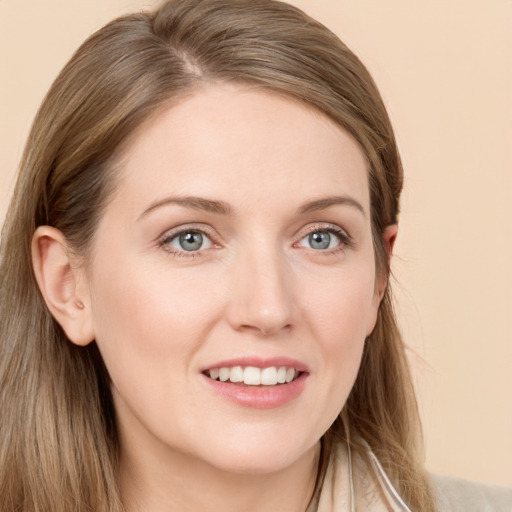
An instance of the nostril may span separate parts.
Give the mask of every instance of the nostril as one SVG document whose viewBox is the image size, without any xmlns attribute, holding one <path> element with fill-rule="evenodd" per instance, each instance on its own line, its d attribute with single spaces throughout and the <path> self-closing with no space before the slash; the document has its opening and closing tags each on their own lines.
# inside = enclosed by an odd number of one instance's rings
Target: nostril
<svg viewBox="0 0 512 512">
<path fill-rule="evenodd" d="M 266 324 L 264 325 L 257 325 L 246 324 L 240 325 L 236 330 L 240 332 L 251 332 L 254 334 L 264 338 L 276 335 L 282 331 L 286 331 L 292 329 L 292 324 L 288 323 L 284 325 L 277 324 L 274 326 Z"/>
</svg>

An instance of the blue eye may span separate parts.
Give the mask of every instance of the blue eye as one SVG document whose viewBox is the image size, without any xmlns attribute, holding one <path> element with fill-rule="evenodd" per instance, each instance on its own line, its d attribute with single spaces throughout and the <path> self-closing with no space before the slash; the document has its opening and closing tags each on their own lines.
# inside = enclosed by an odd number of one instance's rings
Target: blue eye
<svg viewBox="0 0 512 512">
<path fill-rule="evenodd" d="M 212 244 L 211 240 L 203 233 L 198 231 L 191 230 L 187 231 L 183 231 L 171 237 L 168 238 L 163 242 L 167 245 L 179 251 L 192 252 L 198 251 L 210 248 Z"/>
<path fill-rule="evenodd" d="M 317 250 L 321 251 L 326 250 L 333 249 L 340 245 L 342 241 L 341 234 L 336 233 L 331 230 L 317 230 L 310 233 L 304 237 L 300 240 L 299 245 L 303 247 L 308 247 Z"/>
</svg>

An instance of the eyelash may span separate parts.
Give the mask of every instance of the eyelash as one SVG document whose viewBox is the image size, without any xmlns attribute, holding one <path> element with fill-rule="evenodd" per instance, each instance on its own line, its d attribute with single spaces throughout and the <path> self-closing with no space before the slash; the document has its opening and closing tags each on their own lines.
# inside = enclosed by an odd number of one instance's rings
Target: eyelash
<svg viewBox="0 0 512 512">
<path fill-rule="evenodd" d="M 170 243 L 181 235 L 192 233 L 199 234 L 211 241 L 212 246 L 219 245 L 215 243 L 213 233 L 205 227 L 186 227 L 186 226 L 175 231 L 167 232 L 159 239 L 158 246 L 176 258 L 194 258 L 199 256 L 207 249 L 203 249 L 192 251 L 179 250 L 170 246 Z"/>
<path fill-rule="evenodd" d="M 354 241 L 350 235 L 344 230 L 338 226 L 333 224 L 317 224 L 319 225 L 314 225 L 307 228 L 299 234 L 299 241 L 294 244 L 295 246 L 311 234 L 316 233 L 326 233 L 333 235 L 339 239 L 339 244 L 331 249 L 317 250 L 313 252 L 325 255 L 330 255 L 342 252 L 353 247 L 354 245 Z"/>
<path fill-rule="evenodd" d="M 170 243 L 181 235 L 192 233 L 199 234 L 206 237 L 212 243 L 210 245 L 220 247 L 216 244 L 212 231 L 203 227 L 194 227 L 183 227 L 175 231 L 167 232 L 158 240 L 158 246 L 176 258 L 194 258 L 200 256 L 206 251 L 210 249 L 210 247 L 193 251 L 178 250 L 170 246 Z M 299 240 L 293 244 L 293 247 L 301 247 L 297 244 L 313 233 L 326 233 L 333 235 L 339 239 L 339 243 L 336 247 L 329 249 L 317 250 L 311 249 L 316 253 L 324 255 L 331 255 L 354 247 L 354 241 L 346 231 L 335 225 L 331 224 L 325 225 L 314 225 L 303 230 L 299 234 Z"/>
</svg>

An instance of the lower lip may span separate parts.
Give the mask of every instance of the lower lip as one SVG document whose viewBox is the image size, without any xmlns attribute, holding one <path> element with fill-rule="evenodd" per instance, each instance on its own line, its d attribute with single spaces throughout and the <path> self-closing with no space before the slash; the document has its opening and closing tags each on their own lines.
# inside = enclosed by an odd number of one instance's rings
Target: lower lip
<svg viewBox="0 0 512 512">
<path fill-rule="evenodd" d="M 272 386 L 249 386 L 214 380 L 205 375 L 201 375 L 207 386 L 217 394 L 239 405 L 252 408 L 261 409 L 269 409 L 279 407 L 293 400 L 299 396 L 304 389 L 308 373 L 304 372 L 297 378 L 289 383 Z"/>
</svg>

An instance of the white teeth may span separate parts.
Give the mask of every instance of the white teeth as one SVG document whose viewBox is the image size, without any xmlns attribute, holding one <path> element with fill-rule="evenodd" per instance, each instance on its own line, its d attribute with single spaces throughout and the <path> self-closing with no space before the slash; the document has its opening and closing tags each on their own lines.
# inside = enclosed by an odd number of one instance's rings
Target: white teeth
<svg viewBox="0 0 512 512">
<path fill-rule="evenodd" d="M 230 376 L 230 372 L 229 368 L 228 368 L 223 367 L 219 369 L 219 380 L 222 382 L 224 382 L 228 380 Z"/>
<path fill-rule="evenodd" d="M 237 366 L 230 369 L 230 376 L 229 380 L 234 383 L 238 383 L 243 381 L 244 375 L 244 371 L 242 367 L 241 366 Z"/>
<path fill-rule="evenodd" d="M 286 382 L 286 367 L 280 367 L 277 372 L 277 382 L 282 384 Z"/>
<path fill-rule="evenodd" d="M 269 367 L 271 368 L 266 368 L 261 371 L 261 384 L 266 385 L 276 385 L 277 383 L 277 369 L 274 367 Z"/>
<path fill-rule="evenodd" d="M 269 367 L 261 369 L 256 367 L 246 367 L 236 366 L 234 367 L 226 367 L 216 368 L 209 370 L 209 376 L 214 380 L 219 380 L 223 382 L 229 381 L 233 383 L 243 383 L 247 385 L 257 386 L 261 385 L 270 386 L 281 384 L 288 383 L 294 380 L 298 373 L 294 368 L 286 367 Z"/>
<path fill-rule="evenodd" d="M 259 368 L 253 367 L 246 367 L 244 371 L 243 382 L 248 385 L 260 385 L 261 383 L 261 371 Z"/>
</svg>

